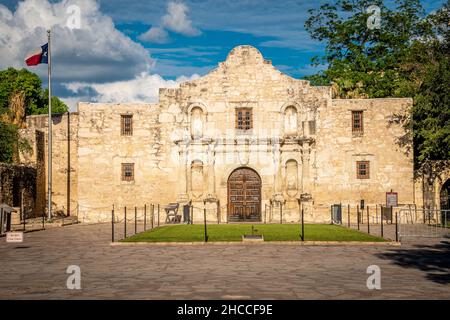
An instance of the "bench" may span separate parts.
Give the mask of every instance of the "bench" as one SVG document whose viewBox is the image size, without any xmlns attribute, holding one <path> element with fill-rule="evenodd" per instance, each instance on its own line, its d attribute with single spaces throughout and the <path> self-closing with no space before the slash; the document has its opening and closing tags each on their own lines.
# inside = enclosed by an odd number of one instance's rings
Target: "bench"
<svg viewBox="0 0 450 320">
<path fill-rule="evenodd" d="M 181 215 L 178 215 L 179 203 L 170 203 L 170 204 L 164 207 L 164 209 L 166 213 L 166 218 L 165 222 L 168 223 L 180 223 L 181 221 Z"/>
</svg>

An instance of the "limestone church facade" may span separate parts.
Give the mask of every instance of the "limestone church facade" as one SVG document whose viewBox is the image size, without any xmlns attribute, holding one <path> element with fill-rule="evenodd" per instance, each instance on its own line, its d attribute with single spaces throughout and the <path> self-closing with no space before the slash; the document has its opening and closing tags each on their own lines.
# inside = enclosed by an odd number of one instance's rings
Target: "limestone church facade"
<svg viewBox="0 0 450 320">
<path fill-rule="evenodd" d="M 240 46 L 233 49 L 218 67 L 199 79 L 182 83 L 177 89 L 159 89 L 159 103 L 131 103 L 112 104 L 79 102 L 77 112 L 53 117 L 54 131 L 53 192 L 54 210 L 78 214 L 80 221 L 109 221 L 113 203 L 119 212 L 125 205 L 131 208 L 157 203 L 162 205 L 175 202 L 184 204 L 190 201 L 194 207 L 194 220 L 203 220 L 203 208 L 207 208 L 207 219 L 214 222 L 275 220 L 273 210 L 282 206 L 284 222 L 299 222 L 299 210 L 303 208 L 306 221 L 330 222 L 330 205 L 339 203 L 357 205 L 363 199 L 366 205 L 384 204 L 387 191 L 397 191 L 400 204 L 414 204 L 413 163 L 411 150 L 404 142 L 407 135 L 400 119 L 411 113 L 412 99 L 332 99 L 332 88 L 312 86 L 308 81 L 295 79 L 279 71 L 252 46 Z M 45 134 L 47 126 L 45 116 L 28 117 L 28 128 L 23 131 L 35 147 L 34 156 L 26 161 L 41 163 L 41 172 L 45 173 Z M 40 203 L 45 207 L 45 189 L 41 198 Z"/>
</svg>

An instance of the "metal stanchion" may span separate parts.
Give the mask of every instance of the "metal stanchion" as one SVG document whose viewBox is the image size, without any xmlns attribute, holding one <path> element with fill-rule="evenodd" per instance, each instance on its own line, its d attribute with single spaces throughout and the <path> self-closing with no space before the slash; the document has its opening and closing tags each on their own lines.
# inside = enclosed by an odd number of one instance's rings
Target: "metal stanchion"
<svg viewBox="0 0 450 320">
<path fill-rule="evenodd" d="M 348 226 L 350 229 L 350 206 L 348 203 Z"/>
<path fill-rule="evenodd" d="M 357 227 L 359 231 L 360 229 L 360 218 L 359 205 L 357 205 Z"/>
<path fill-rule="evenodd" d="M 395 214 L 395 233 L 396 241 L 397 243 L 399 239 L 398 234 L 398 220 L 397 211 Z"/>
<path fill-rule="evenodd" d="M 135 234 L 137 234 L 137 208 L 135 205 Z"/>
<path fill-rule="evenodd" d="M 144 233 L 146 230 L 146 220 L 147 222 L 146 215 L 146 211 L 147 211 L 146 209 L 147 207 L 145 203 L 144 208 Z"/>
<path fill-rule="evenodd" d="M 152 211 L 151 212 L 151 229 L 155 228 L 154 227 L 154 212 L 155 208 L 154 204 L 151 204 Z"/>
<path fill-rule="evenodd" d="M 383 238 L 384 237 L 383 222 L 383 218 L 382 211 L 380 216 L 381 220 L 381 237 Z"/>
<path fill-rule="evenodd" d="M 114 242 L 114 206 L 113 204 L 112 211 L 112 218 L 111 225 L 112 231 L 111 229 L 112 233 L 112 242 Z"/>
<path fill-rule="evenodd" d="M 366 206 L 367 216 L 367 225 L 368 223 L 367 230 L 368 234 L 370 234 L 370 218 L 369 209 L 369 205 Z"/>
<path fill-rule="evenodd" d="M 302 207 L 301 212 L 301 218 L 302 228 L 301 226 L 302 232 L 301 239 L 303 242 L 305 238 L 304 235 L 304 210 Z"/>
<path fill-rule="evenodd" d="M 127 236 L 127 210 L 125 205 L 124 210 L 124 240 Z"/>
<path fill-rule="evenodd" d="M 206 213 L 206 208 L 204 208 L 204 238 L 205 242 L 208 242 L 207 228 Z"/>
</svg>

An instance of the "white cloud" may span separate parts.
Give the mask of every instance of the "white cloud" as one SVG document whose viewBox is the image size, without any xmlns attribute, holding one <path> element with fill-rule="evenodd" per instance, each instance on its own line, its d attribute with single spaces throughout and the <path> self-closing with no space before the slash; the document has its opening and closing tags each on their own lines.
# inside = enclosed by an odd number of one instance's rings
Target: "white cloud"
<svg viewBox="0 0 450 320">
<path fill-rule="evenodd" d="M 197 36 L 201 34 L 200 30 L 199 30 L 192 26 L 192 22 L 188 16 L 189 9 L 187 5 L 181 2 L 169 2 L 167 8 L 167 13 L 161 18 L 162 26 L 156 27 L 152 27 L 147 31 L 139 36 L 138 39 L 145 42 L 163 43 L 167 43 L 169 40 L 168 34 L 165 29 L 188 36 Z"/>
<path fill-rule="evenodd" d="M 25 67 L 24 59 L 27 53 L 39 47 L 47 41 L 46 29 L 51 28 L 53 36 L 52 41 L 53 73 L 55 81 L 105 81 L 129 79 L 143 71 L 150 70 L 154 63 L 146 49 L 126 36 L 116 29 L 111 18 L 100 11 L 97 2 L 93 0 L 64 0 L 58 3 L 50 3 L 46 0 L 26 0 L 19 3 L 15 12 L 11 12 L 5 6 L 0 5 L 0 60 L 0 69 L 10 66 L 17 67 Z M 81 19 L 80 29 L 71 29 L 67 27 L 67 22 L 70 15 L 66 10 L 71 4 L 80 7 Z M 46 69 L 42 66 L 29 69 L 37 73 L 45 79 Z"/>
<path fill-rule="evenodd" d="M 138 37 L 139 40 L 147 42 L 151 42 L 161 44 L 167 43 L 169 40 L 167 31 L 162 28 L 158 27 L 152 27 L 146 32 L 142 34 Z"/>
<path fill-rule="evenodd" d="M 96 95 L 91 95 L 91 101 L 94 102 L 118 103 L 131 102 L 158 102 L 159 88 L 174 88 L 178 87 L 180 83 L 198 78 L 199 77 L 196 73 L 190 77 L 181 76 L 175 80 L 164 80 L 161 76 L 154 74 L 150 74 L 147 72 L 143 72 L 134 79 L 126 81 L 119 81 L 108 83 L 98 83 L 74 82 L 65 84 L 67 89 L 75 93 L 81 93 L 85 91 L 95 91 Z"/>
<path fill-rule="evenodd" d="M 19 3 L 15 12 L 0 4 L 0 69 L 11 67 L 21 68 L 26 67 L 24 60 L 28 52 L 38 48 L 48 41 L 46 31 L 50 27 L 52 31 L 52 69 L 54 94 L 59 95 L 68 105 L 71 111 L 76 110 L 76 104 L 80 101 L 107 102 L 157 102 L 158 92 L 160 87 L 176 87 L 180 82 L 199 77 L 195 74 L 191 78 L 181 77 L 175 80 L 166 80 L 156 74 L 149 74 L 154 68 L 155 62 L 145 48 L 117 30 L 111 18 L 100 11 L 98 3 L 94 0 L 63 0 L 57 3 L 51 3 L 47 0 L 26 0 Z M 70 15 L 66 10 L 74 4 L 80 8 L 81 18 L 80 29 L 67 28 L 67 21 Z M 41 66 L 27 68 L 38 74 L 46 86 L 47 67 Z M 164 39 L 165 29 L 154 28 L 147 36 L 152 37 L 160 41 Z"/>
<path fill-rule="evenodd" d="M 184 3 L 178 2 L 170 2 L 168 5 L 168 12 L 162 19 L 163 25 L 169 30 L 189 36 L 195 36 L 200 34 L 200 31 L 192 26 L 192 21 L 188 18 L 187 13 L 189 12 L 189 8 Z"/>
</svg>

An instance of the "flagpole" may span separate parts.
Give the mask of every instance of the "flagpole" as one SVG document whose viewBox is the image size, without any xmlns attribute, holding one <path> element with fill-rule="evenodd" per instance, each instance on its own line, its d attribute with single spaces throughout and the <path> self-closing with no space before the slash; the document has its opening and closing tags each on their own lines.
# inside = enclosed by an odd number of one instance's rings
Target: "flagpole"
<svg viewBox="0 0 450 320">
<path fill-rule="evenodd" d="M 47 30 L 48 40 L 48 219 L 50 220 L 52 217 L 52 114 L 51 97 L 52 93 L 51 88 L 51 29 Z"/>
</svg>

